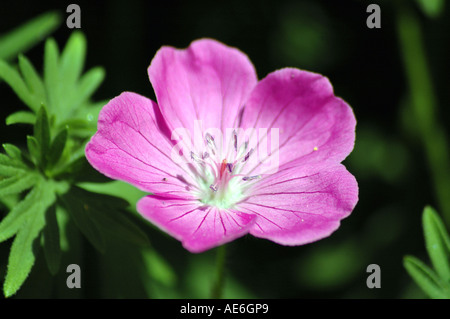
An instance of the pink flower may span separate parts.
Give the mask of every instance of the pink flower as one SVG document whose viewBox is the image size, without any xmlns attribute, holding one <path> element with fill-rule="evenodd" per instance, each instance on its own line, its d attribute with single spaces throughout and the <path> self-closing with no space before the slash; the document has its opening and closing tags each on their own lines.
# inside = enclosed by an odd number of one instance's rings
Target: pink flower
<svg viewBox="0 0 450 319">
<path fill-rule="evenodd" d="M 321 75 L 292 68 L 277 70 L 258 82 L 254 68 L 247 56 L 238 50 L 209 39 L 195 40 L 185 51 L 163 46 L 151 62 L 148 72 L 158 103 L 134 93 L 125 92 L 110 101 L 100 112 L 98 130 L 86 147 L 86 156 L 92 166 L 110 178 L 122 180 L 152 194 L 141 199 L 137 204 L 137 210 L 147 219 L 161 229 L 182 242 L 183 246 L 191 252 L 201 252 L 248 234 L 284 245 L 300 245 L 313 242 L 328 236 L 338 228 L 341 220 L 350 214 L 358 199 L 358 188 L 356 180 L 341 163 L 354 147 L 356 121 L 351 109 L 342 99 L 335 97 L 329 80 Z"/>
</svg>

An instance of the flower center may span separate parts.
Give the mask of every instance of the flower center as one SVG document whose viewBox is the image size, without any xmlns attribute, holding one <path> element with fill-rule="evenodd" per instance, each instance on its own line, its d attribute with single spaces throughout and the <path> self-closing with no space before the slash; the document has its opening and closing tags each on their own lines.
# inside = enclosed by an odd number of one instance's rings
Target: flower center
<svg viewBox="0 0 450 319">
<path fill-rule="evenodd" d="M 205 136 L 205 150 L 201 152 L 201 156 L 191 151 L 190 156 L 195 168 L 195 174 L 197 178 L 198 190 L 198 198 L 203 204 L 214 206 L 221 208 L 233 208 L 234 205 L 247 197 L 246 192 L 250 185 L 249 181 L 257 180 L 261 176 L 247 176 L 241 173 L 248 162 L 248 160 L 253 153 L 253 149 L 248 150 L 248 143 L 246 142 L 238 147 L 237 134 L 233 131 L 232 151 L 226 150 L 221 157 L 218 150 L 213 136 L 207 133 Z"/>
</svg>

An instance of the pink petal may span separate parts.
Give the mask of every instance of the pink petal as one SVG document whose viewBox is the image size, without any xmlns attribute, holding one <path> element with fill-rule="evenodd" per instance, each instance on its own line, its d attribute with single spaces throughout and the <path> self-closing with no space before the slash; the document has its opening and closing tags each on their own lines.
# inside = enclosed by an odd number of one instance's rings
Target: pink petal
<svg viewBox="0 0 450 319">
<path fill-rule="evenodd" d="M 122 180 L 132 184 L 141 189 L 149 192 L 174 196 L 189 197 L 188 190 L 194 187 L 189 169 L 175 164 L 171 159 L 172 142 L 163 134 L 164 130 L 158 120 L 158 107 L 153 101 L 134 93 L 125 92 L 110 101 L 100 112 L 98 123 L 98 130 L 87 145 L 86 150 L 86 157 L 93 167 L 110 178 Z"/>
<path fill-rule="evenodd" d="M 201 206 L 198 201 L 191 201 L 152 196 L 148 196 L 141 199 L 137 205 L 137 210 L 146 218 L 161 229 L 182 242 L 183 246 L 191 252 L 198 253 L 231 241 L 246 234 L 253 223 L 255 216 L 242 213 L 237 211 L 221 209 L 210 206 Z"/>
<path fill-rule="evenodd" d="M 356 121 L 351 108 L 341 99 L 334 96 L 333 89 L 327 78 L 318 74 L 291 68 L 287 68 L 271 73 L 258 83 L 245 107 L 241 123 L 242 128 L 266 128 L 269 133 L 272 128 L 279 129 L 279 154 L 274 146 L 272 156 L 266 160 L 264 165 L 259 165 L 256 170 L 254 165 L 248 173 L 259 174 L 270 171 L 272 173 L 276 171 L 283 165 L 303 158 L 302 162 L 310 161 L 310 163 L 329 162 L 336 164 L 340 162 L 350 153 L 354 146 Z M 259 147 L 265 147 L 270 156 L 272 146 L 267 146 L 271 135 L 264 137 L 259 135 Z M 267 158 L 260 155 L 255 163 L 262 161 Z"/>
<path fill-rule="evenodd" d="M 243 106 L 257 82 L 256 72 L 252 64 L 246 55 L 237 49 L 229 47 L 212 39 L 201 39 L 191 43 L 187 49 L 183 50 L 163 46 L 157 53 L 148 69 L 149 77 L 154 89 L 160 109 L 170 129 L 185 128 L 190 132 L 193 138 L 195 120 L 201 120 L 203 131 L 210 128 L 220 129 L 223 136 L 227 128 L 233 129 L 237 123 L 237 117 Z"/>
<path fill-rule="evenodd" d="M 349 215 L 358 201 L 358 189 L 356 179 L 339 163 L 337 166 L 309 174 L 296 168 L 292 168 L 269 177 L 259 182 L 253 189 L 252 195 L 245 201 L 239 204 L 238 209 L 244 213 L 258 215 L 250 232 L 254 236 L 268 239 L 283 245 L 300 245 L 316 241 L 328 236 L 338 228 L 341 220 Z"/>
</svg>

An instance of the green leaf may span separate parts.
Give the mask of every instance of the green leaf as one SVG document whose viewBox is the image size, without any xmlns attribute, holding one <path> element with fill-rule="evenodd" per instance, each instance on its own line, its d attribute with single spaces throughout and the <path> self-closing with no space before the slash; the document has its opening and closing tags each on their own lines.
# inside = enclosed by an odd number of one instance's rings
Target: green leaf
<svg viewBox="0 0 450 319">
<path fill-rule="evenodd" d="M 74 107 L 75 107 L 87 100 L 97 89 L 103 81 L 105 76 L 105 72 L 103 68 L 99 67 L 94 67 L 88 71 L 82 76 L 78 85 L 77 92 L 73 103 Z"/>
<path fill-rule="evenodd" d="M 8 271 L 5 279 L 4 288 L 4 293 L 7 298 L 15 294 L 19 289 L 30 273 L 35 260 L 38 248 L 36 247 L 35 240 L 39 235 L 45 223 L 43 214 L 40 212 L 30 216 L 31 218 L 25 222 L 16 237 L 12 245 L 8 262 Z"/>
<path fill-rule="evenodd" d="M 15 235 L 20 228 L 26 218 L 36 210 L 36 203 L 49 206 L 54 200 L 54 188 L 53 184 L 46 182 L 42 179 L 40 179 L 26 196 L 23 200 L 13 207 L 11 211 L 0 221 L 0 242 L 4 241 Z"/>
<path fill-rule="evenodd" d="M 20 123 L 21 124 L 34 124 L 36 120 L 36 117 L 34 113 L 26 111 L 20 111 L 13 113 L 6 118 L 6 124 L 9 125 Z"/>
<path fill-rule="evenodd" d="M 39 163 L 40 155 L 39 145 L 35 137 L 31 136 L 27 136 L 27 144 L 28 150 L 33 161 L 36 165 Z"/>
<path fill-rule="evenodd" d="M 22 164 L 26 164 L 29 167 L 33 167 L 33 164 L 28 154 L 29 153 L 23 152 L 17 147 L 15 145 L 6 143 L 7 144 L 3 144 L 3 147 L 11 159 L 17 161 L 18 164 L 19 162 L 21 167 L 27 167 Z"/>
<path fill-rule="evenodd" d="M 18 71 L 11 67 L 4 61 L 0 59 L 0 79 L 3 79 L 13 90 L 20 99 L 27 105 L 33 110 L 35 106 L 35 100 L 32 95 L 29 91 L 25 83 L 21 77 Z"/>
<path fill-rule="evenodd" d="M 416 0 L 418 4 L 421 8 L 424 13 L 430 18 L 435 18 L 442 14 L 444 8 L 445 2 L 444 0 Z"/>
<path fill-rule="evenodd" d="M 8 195 L 20 193 L 21 192 L 32 187 L 36 183 L 38 179 L 38 175 L 31 173 L 24 173 L 26 174 L 17 175 L 4 179 L 0 181 L 0 198 Z"/>
<path fill-rule="evenodd" d="M 22 154 L 21 150 L 19 148 L 12 144 L 10 144 L 6 143 L 2 145 L 9 157 L 13 158 L 11 159 L 21 160 Z"/>
<path fill-rule="evenodd" d="M 38 188 L 35 187 L 28 193 L 26 197 L 15 206 L 13 208 L 0 223 L 0 242 L 4 241 L 15 235 L 20 228 L 24 221 L 24 220 L 30 212 L 33 205 L 38 200 L 39 192 Z"/>
<path fill-rule="evenodd" d="M 106 252 L 105 251 L 105 241 L 102 232 L 97 225 L 92 219 L 90 215 L 90 206 L 83 200 L 78 197 L 78 193 L 76 187 L 72 187 L 67 193 L 61 196 L 61 200 L 64 206 L 69 213 L 72 218 L 79 229 L 96 249 L 102 253 Z"/>
<path fill-rule="evenodd" d="M 12 176 L 23 173 L 27 170 L 27 166 L 25 164 L 18 160 L 7 156 L 7 155 L 0 153 L 0 176 L 7 177 Z"/>
<path fill-rule="evenodd" d="M 65 128 L 64 129 L 60 131 L 56 137 L 54 139 L 50 147 L 48 163 L 51 167 L 52 166 L 57 163 L 61 156 L 63 152 L 64 148 L 66 144 L 68 134 L 68 130 L 69 129 Z"/>
<path fill-rule="evenodd" d="M 26 50 L 36 43 L 44 38 L 45 36 L 54 31 L 61 21 L 60 15 L 56 12 L 49 12 L 39 16 L 15 29 L 0 37 L 0 58 L 8 60 L 14 58 L 17 54 Z"/>
<path fill-rule="evenodd" d="M 450 281 L 450 240 L 442 220 L 433 208 L 428 206 L 424 208 L 423 217 L 423 225 L 426 248 L 434 268 L 440 277 L 445 281 Z"/>
<path fill-rule="evenodd" d="M 434 299 L 439 299 L 450 298 L 450 291 L 448 285 L 441 281 L 434 271 L 418 259 L 412 256 L 404 256 L 404 266 L 409 274 L 420 288 L 429 296 Z"/>
<path fill-rule="evenodd" d="M 33 214 L 30 219 L 25 222 L 16 237 L 12 245 L 8 263 L 8 271 L 5 279 L 4 288 L 4 293 L 7 298 L 15 294 L 22 285 L 30 273 L 35 260 L 35 256 L 37 253 L 37 248 L 35 243 L 34 245 L 35 240 L 45 223 L 45 221 L 42 214 Z"/>
<path fill-rule="evenodd" d="M 81 32 L 76 31 L 72 33 L 72 34 L 66 44 L 64 50 L 61 55 L 60 66 L 60 76 L 64 81 L 66 89 L 70 89 L 74 87 L 82 72 L 85 60 L 86 52 L 86 40 L 84 36 Z"/>
<path fill-rule="evenodd" d="M 21 203 L 19 203 L 16 207 L 22 206 L 19 210 L 11 211 L 5 218 L 0 225 L 0 229 L 9 216 L 15 217 L 6 229 L 11 233 L 11 228 L 19 228 L 13 232 L 17 234 L 11 247 L 8 263 L 8 269 L 4 285 L 4 293 L 6 297 L 10 297 L 17 292 L 29 274 L 34 263 L 37 248 L 35 240 L 39 235 L 45 224 L 45 212 L 55 201 L 54 187 L 53 182 L 41 179 Z M 0 236 L 4 236 L 4 232 L 0 231 Z"/>
<path fill-rule="evenodd" d="M 51 274 L 53 275 L 57 274 L 60 266 L 61 258 L 60 236 L 59 232 L 59 228 L 56 213 L 56 208 L 54 204 L 47 211 L 45 215 L 45 227 L 43 233 L 43 245 L 46 261 Z"/>
<path fill-rule="evenodd" d="M 50 130 L 48 118 L 46 110 L 42 105 L 37 114 L 36 122 L 34 128 L 34 136 L 38 144 L 42 162 L 45 162 L 45 158 L 49 151 L 50 141 Z"/>
<path fill-rule="evenodd" d="M 51 38 L 46 41 L 45 45 L 44 60 L 44 83 L 47 90 L 47 93 L 49 112 L 59 114 L 58 109 L 60 106 L 60 99 L 61 83 L 59 75 L 59 71 L 58 67 L 59 63 L 59 52 L 58 47 L 54 39 Z"/>
<path fill-rule="evenodd" d="M 19 66 L 24 79 L 28 87 L 30 93 L 35 96 L 36 104 L 36 108 L 32 109 L 36 111 L 41 104 L 46 104 L 46 95 L 45 88 L 43 82 L 33 66 L 27 58 L 23 55 L 19 55 Z"/>
</svg>

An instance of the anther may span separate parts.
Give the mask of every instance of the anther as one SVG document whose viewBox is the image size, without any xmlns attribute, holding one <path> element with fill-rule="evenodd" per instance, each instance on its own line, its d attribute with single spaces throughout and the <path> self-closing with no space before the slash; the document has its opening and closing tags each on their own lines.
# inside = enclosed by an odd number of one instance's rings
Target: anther
<svg viewBox="0 0 450 319">
<path fill-rule="evenodd" d="M 242 162 L 246 162 L 252 154 L 254 150 L 253 148 L 251 149 L 249 149 L 251 150 L 247 153 L 242 161 Z"/>
<path fill-rule="evenodd" d="M 244 181 L 249 181 L 261 178 L 261 175 L 256 175 L 254 176 L 246 176 L 241 179 Z"/>
<path fill-rule="evenodd" d="M 191 154 L 191 159 L 199 163 L 203 162 L 202 159 L 193 152 L 191 150 L 190 156 Z"/>
<path fill-rule="evenodd" d="M 210 148 L 214 149 L 216 148 L 214 138 L 211 134 L 207 133 L 206 132 L 205 139 L 205 140 L 207 144 Z"/>
<path fill-rule="evenodd" d="M 233 130 L 233 142 L 235 151 L 237 152 L 237 134 L 235 130 Z"/>
<path fill-rule="evenodd" d="M 215 152 L 216 147 L 215 143 L 214 138 L 211 134 L 207 133 L 205 135 L 205 140 L 206 144 L 210 149 L 213 155 L 217 154 Z"/>
</svg>

